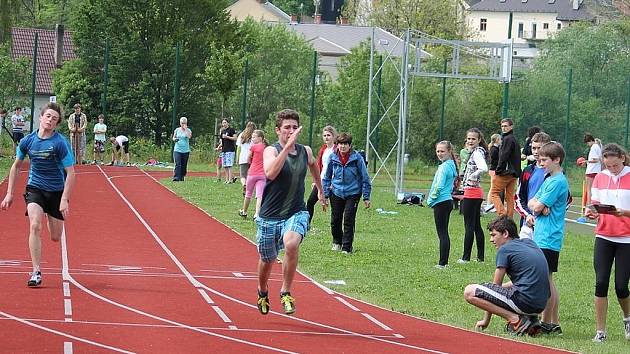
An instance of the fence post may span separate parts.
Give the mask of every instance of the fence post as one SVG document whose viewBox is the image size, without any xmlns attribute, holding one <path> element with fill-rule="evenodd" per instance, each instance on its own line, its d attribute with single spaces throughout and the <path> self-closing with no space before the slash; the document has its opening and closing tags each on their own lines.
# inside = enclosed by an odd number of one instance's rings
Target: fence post
<svg viewBox="0 0 630 354">
<path fill-rule="evenodd" d="M 382 55 L 379 55 L 379 65 L 378 63 L 379 70 L 377 74 L 377 96 L 378 98 L 376 110 L 377 124 L 381 117 L 382 95 L 382 73 L 384 69 L 383 64 L 383 59 Z M 373 168 L 373 173 L 376 173 L 377 167 L 377 163 L 376 154 L 379 150 L 380 140 L 380 123 L 375 129 L 375 145 L 374 143 L 375 156 L 372 160 L 374 161 Z"/>
<path fill-rule="evenodd" d="M 173 102 L 172 125 L 172 130 L 174 131 L 177 125 L 178 104 L 180 87 L 180 72 L 179 74 L 181 42 L 178 42 L 176 47 L 175 70 L 175 76 L 174 93 Z M 174 144 L 171 144 L 171 161 L 174 162 L 173 158 Z"/>
<path fill-rule="evenodd" d="M 318 59 L 318 55 L 317 51 L 313 51 L 313 63 L 312 72 L 311 89 L 310 112 L 309 141 L 309 146 L 312 146 L 313 140 L 313 131 L 315 116 L 315 106 L 316 84 L 317 75 L 318 67 L 317 69 Z"/>
<path fill-rule="evenodd" d="M 564 141 L 564 147 L 566 154 L 565 162 L 569 159 L 568 153 L 569 151 L 569 133 L 570 121 L 571 109 L 572 87 L 572 80 L 573 82 L 572 76 L 573 72 L 572 67 L 569 67 L 568 74 L 567 102 L 567 108 L 565 128 Z"/>
<path fill-rule="evenodd" d="M 509 82 L 505 82 L 503 86 L 503 106 L 501 118 L 508 118 L 509 102 Z M 511 12 L 509 13 L 508 32 L 508 36 L 507 38 L 508 40 L 512 38 L 512 33 L 513 13 Z"/>
<path fill-rule="evenodd" d="M 439 130 L 439 140 L 437 141 L 442 141 L 443 139 L 444 132 L 445 116 L 445 111 L 446 89 L 446 83 L 447 79 L 445 76 L 443 79 L 442 77 L 441 99 L 440 125 Z M 446 74 L 447 68 L 447 61 L 445 58 L 443 66 L 443 73 Z"/>
<path fill-rule="evenodd" d="M 32 78 L 31 101 L 31 105 L 30 107 L 31 111 L 30 130 L 32 133 L 33 129 L 35 116 L 35 103 L 36 81 L 36 69 L 37 65 L 38 43 L 38 34 L 39 33 L 35 32 L 33 52 Z"/>
</svg>

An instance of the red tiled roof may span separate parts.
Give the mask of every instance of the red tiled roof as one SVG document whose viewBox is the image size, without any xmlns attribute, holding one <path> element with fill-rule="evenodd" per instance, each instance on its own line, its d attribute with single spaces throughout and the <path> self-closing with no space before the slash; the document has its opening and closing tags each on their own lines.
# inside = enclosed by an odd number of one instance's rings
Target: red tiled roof
<svg viewBox="0 0 630 354">
<path fill-rule="evenodd" d="M 25 57 L 32 58 L 33 53 L 35 33 L 38 32 L 38 46 L 36 76 L 36 88 L 35 90 L 37 94 L 53 94 L 52 89 L 52 80 L 51 73 L 56 67 L 54 53 L 56 31 L 51 30 L 28 28 L 15 28 L 11 28 L 12 43 L 11 54 L 13 58 Z M 64 33 L 62 61 L 75 59 L 76 57 L 72 40 L 72 34 L 66 30 Z M 30 87 L 30 82 L 27 86 Z"/>
</svg>

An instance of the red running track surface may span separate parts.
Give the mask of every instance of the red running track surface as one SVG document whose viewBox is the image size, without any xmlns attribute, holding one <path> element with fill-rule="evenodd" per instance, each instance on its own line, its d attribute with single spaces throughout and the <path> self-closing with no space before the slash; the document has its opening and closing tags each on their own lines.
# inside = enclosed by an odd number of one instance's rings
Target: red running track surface
<svg viewBox="0 0 630 354">
<path fill-rule="evenodd" d="M 434 353 L 550 353 L 561 351 L 456 328 L 388 311 L 336 293 L 298 273 L 292 292 L 296 299 L 297 313 L 293 316 L 281 314 L 278 294 L 281 283 L 281 266 L 275 265 L 270 283 L 272 313 L 266 316 L 260 315 L 255 305 L 257 252 L 253 244 L 201 210 L 185 201 L 158 183 L 153 176 L 135 168 L 77 166 L 77 183 L 72 198 L 64 236 L 59 243 L 50 242 L 48 234 L 43 235 L 42 288 L 28 289 L 26 283 L 31 268 L 27 240 L 28 227 L 23 202 L 18 199 L 11 209 L 1 213 L 0 284 L 0 352 L 91 352 L 188 353 L 192 352 L 375 353 L 429 352 Z M 23 191 L 26 174 L 21 173 L 17 189 Z M 7 190 L 4 182 L 0 195 Z M 166 174 L 150 172 L 158 177 Z"/>
</svg>

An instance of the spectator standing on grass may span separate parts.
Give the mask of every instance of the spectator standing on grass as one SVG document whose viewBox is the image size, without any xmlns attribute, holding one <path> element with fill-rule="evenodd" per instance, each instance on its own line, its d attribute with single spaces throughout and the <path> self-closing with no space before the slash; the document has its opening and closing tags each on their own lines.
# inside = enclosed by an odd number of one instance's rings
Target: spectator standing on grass
<svg viewBox="0 0 630 354">
<path fill-rule="evenodd" d="M 514 212 L 514 193 L 517 180 L 521 173 L 520 160 L 520 148 L 518 143 L 513 134 L 513 121 L 509 118 L 505 118 L 501 120 L 502 140 L 499 152 L 499 158 L 495 172 L 495 176 L 490 193 L 492 201 L 496 209 L 497 215 L 506 215 L 512 219 Z M 500 197 L 501 192 L 504 192 L 506 207 Z"/>
<path fill-rule="evenodd" d="M 105 152 L 105 144 L 106 138 L 107 126 L 104 122 L 104 115 L 99 113 L 98 119 L 98 123 L 96 123 L 93 129 L 94 134 L 93 159 L 93 163 L 97 165 L 97 162 L 103 163 L 104 156 Z"/>
<path fill-rule="evenodd" d="M 85 114 L 81 112 L 82 107 L 80 103 L 76 103 L 73 107 L 75 112 L 70 115 L 68 122 L 68 128 L 70 132 L 71 144 L 75 158 L 75 163 L 79 165 L 83 163 L 85 156 L 86 135 L 85 132 L 87 125 L 87 118 Z"/>
<path fill-rule="evenodd" d="M 549 269 L 549 281 L 551 294 L 543 313 L 541 326 L 543 333 L 562 335 L 562 330 L 559 323 L 559 293 L 553 279 L 553 274 L 558 271 L 559 256 L 563 243 L 567 199 L 569 198 L 569 186 L 567 180 L 562 171 L 561 165 L 564 159 L 565 153 L 562 145 L 556 142 L 548 142 L 539 149 L 540 164 L 549 175 L 544 181 L 539 190 L 528 203 L 529 208 L 535 216 L 534 240 L 544 253 Z"/>
<path fill-rule="evenodd" d="M 15 109 L 15 114 L 11 117 L 12 129 L 13 149 L 15 149 L 17 145 L 24 136 L 24 131 L 25 120 L 22 114 L 22 108 L 18 106 Z"/>
<path fill-rule="evenodd" d="M 254 190 L 256 191 L 256 206 L 254 219 L 257 220 L 262 202 L 263 193 L 266 182 L 266 179 L 263 162 L 263 154 L 267 144 L 263 130 L 253 130 L 251 141 L 252 144 L 249 149 L 249 169 L 245 186 L 246 186 L 246 190 L 242 209 L 238 211 L 240 216 L 246 219 L 249 206 Z"/>
<path fill-rule="evenodd" d="M 586 184 L 586 194 L 587 192 L 586 205 L 591 204 L 591 188 L 595 177 L 598 173 L 602 171 L 602 143 L 600 139 L 594 138 L 592 134 L 586 133 L 583 140 L 589 147 L 589 151 L 588 156 L 586 163 L 586 170 L 585 174 Z"/>
<path fill-rule="evenodd" d="M 324 126 L 322 133 L 323 144 L 320 148 L 317 160 L 318 166 L 321 172 L 321 179 L 323 181 L 328 165 L 331 156 L 334 152 L 336 148 L 336 140 L 338 136 L 337 130 L 331 126 Z M 318 200 L 318 190 L 315 183 L 313 181 L 311 192 L 307 201 L 307 209 L 309 213 L 309 224 L 311 223 L 314 215 L 315 206 Z"/>
<path fill-rule="evenodd" d="M 42 283 L 41 268 L 41 241 L 42 225 L 46 220 L 52 242 L 56 242 L 60 240 L 64 225 L 64 218 L 68 215 L 69 207 L 69 201 L 75 180 L 74 161 L 69 144 L 63 136 L 55 131 L 62 119 L 61 109 L 56 103 L 47 103 L 42 109 L 39 121 L 39 129 L 21 140 L 16 151 L 16 159 L 9 172 L 7 193 L 0 205 L 0 209 L 6 210 L 12 205 L 15 191 L 15 187 L 23 161 L 28 155 L 30 162 L 28 180 L 24 196 L 30 228 L 29 235 L 29 247 L 33 269 L 30 278 L 26 284 L 30 287 L 37 287 Z"/>
<path fill-rule="evenodd" d="M 279 251 L 284 247 L 285 253 L 282 265 L 283 280 L 280 292 L 280 300 L 286 314 L 295 313 L 295 300 L 290 293 L 298 262 L 299 247 L 307 233 L 309 216 L 304 203 L 304 184 L 307 167 L 319 190 L 319 198 L 325 210 L 326 206 L 320 178 L 320 172 L 310 147 L 296 143 L 302 128 L 299 124 L 299 115 L 295 110 L 286 109 L 277 113 L 275 131 L 278 137 L 278 143 L 265 148 L 263 158 L 264 169 L 267 181 L 263 194 L 263 200 L 257 223 L 257 238 L 259 255 L 258 268 L 258 296 L 257 307 L 264 316 L 269 312 L 268 281 Z"/>
<path fill-rule="evenodd" d="M 174 142 L 173 159 L 175 163 L 173 181 L 183 181 L 187 173 L 187 167 L 190 151 L 190 140 L 192 136 L 192 132 L 190 128 L 188 128 L 186 117 L 180 117 L 180 127 L 176 128 L 173 133 L 172 138 Z"/>
<path fill-rule="evenodd" d="M 341 133 L 337 138 L 337 149 L 330 157 L 324 178 L 322 182 L 325 198 L 330 201 L 331 211 L 331 230 L 333 238 L 332 251 L 341 251 L 345 254 L 352 253 L 357 211 L 359 202 L 362 198 L 366 209 L 370 207 L 371 183 L 363 157 L 352 148 L 352 136 L 348 133 Z"/>
<path fill-rule="evenodd" d="M 236 144 L 239 148 L 239 163 L 240 179 L 242 186 L 243 191 L 243 195 L 245 195 L 247 178 L 248 174 L 248 170 L 250 166 L 249 161 L 250 154 L 249 153 L 250 147 L 252 143 L 252 135 L 256 127 L 255 123 L 248 121 L 245 128 L 237 137 Z"/>
<path fill-rule="evenodd" d="M 524 147 L 523 148 L 521 154 L 521 160 L 526 162 L 527 166 L 536 164 L 536 160 L 533 154 L 532 149 L 532 139 L 535 134 L 540 132 L 543 130 L 537 126 L 533 126 L 528 129 Z"/>
<path fill-rule="evenodd" d="M 228 119 L 222 119 L 222 128 L 220 132 L 222 151 L 223 155 L 222 160 L 222 168 L 224 169 L 226 180 L 225 178 L 225 183 L 233 183 L 236 181 L 236 177 L 233 177 L 232 167 L 234 163 L 236 148 L 235 142 L 237 138 L 236 135 L 236 131 L 230 125 Z"/>
<path fill-rule="evenodd" d="M 119 135 L 115 137 L 110 137 L 110 141 L 112 144 L 112 160 L 109 165 L 121 165 L 126 164 L 127 166 L 130 164 L 129 153 L 129 139 L 123 135 Z"/>
<path fill-rule="evenodd" d="M 435 267 L 439 269 L 443 269 L 447 267 L 450 250 L 450 238 L 448 230 L 450 216 L 453 206 L 453 201 L 452 194 L 455 178 L 459 175 L 455 161 L 453 146 L 449 141 L 441 141 L 436 144 L 436 155 L 441 163 L 436 172 L 429 191 L 427 201 L 427 205 L 433 209 L 435 225 L 439 241 L 439 262 Z"/>
<path fill-rule="evenodd" d="M 496 267 L 492 283 L 473 284 L 467 285 L 464 291 L 464 297 L 467 302 L 485 311 L 483 319 L 477 322 L 475 326 L 476 330 L 484 330 L 489 325 L 493 314 L 502 317 L 507 321 L 506 329 L 510 334 L 535 336 L 540 332 L 541 326 L 537 314 L 544 309 L 550 294 L 547 263 L 544 254 L 531 239 L 519 239 L 514 221 L 506 216 L 500 216 L 487 225 L 490 232 L 490 240 L 497 249 L 496 258 Z M 503 283 L 506 273 L 511 281 Z"/>
<path fill-rule="evenodd" d="M 595 210 L 586 209 L 586 217 L 597 220 L 597 225 L 595 229 L 594 260 L 595 278 L 595 302 L 596 334 L 592 341 L 597 342 L 603 342 L 607 339 L 606 326 L 606 321 L 608 309 L 608 291 L 612 265 L 615 262 L 615 292 L 621 309 L 625 338 L 630 341 L 630 292 L 628 286 L 630 278 L 630 170 L 627 152 L 620 146 L 616 144 L 607 144 L 603 149 L 603 162 L 605 169 L 594 177 L 592 192 L 592 204 L 606 204 L 615 206 L 615 211 L 610 214 L 599 213 Z"/>
<path fill-rule="evenodd" d="M 482 132 L 476 128 L 472 128 L 467 131 L 466 146 L 470 153 L 462 181 L 464 188 L 463 200 L 461 206 L 464 222 L 465 231 L 463 253 L 462 258 L 458 260 L 458 263 L 466 263 L 470 262 L 473 243 L 475 240 L 477 247 L 477 261 L 484 262 L 485 258 L 485 242 L 483 229 L 480 221 L 481 211 L 484 195 L 481 185 L 481 175 L 489 170 L 486 162 L 487 146 Z"/>
<path fill-rule="evenodd" d="M 486 205 L 483 212 L 487 213 L 494 210 L 494 206 L 492 203 L 490 196 L 494 179 L 495 179 L 495 173 L 496 167 L 498 163 L 499 153 L 499 148 L 501 144 L 501 134 L 493 134 L 490 139 L 490 144 L 488 145 L 489 163 L 489 169 L 488 173 L 490 177 L 490 187 L 487 194 L 486 200 Z M 502 203 L 504 200 L 504 195 L 500 195 Z"/>
</svg>

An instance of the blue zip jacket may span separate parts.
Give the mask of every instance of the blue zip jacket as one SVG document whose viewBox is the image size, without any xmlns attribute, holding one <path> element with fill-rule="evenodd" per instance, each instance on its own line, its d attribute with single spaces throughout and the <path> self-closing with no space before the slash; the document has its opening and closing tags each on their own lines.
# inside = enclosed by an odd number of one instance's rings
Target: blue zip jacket
<svg viewBox="0 0 630 354">
<path fill-rule="evenodd" d="M 452 193 L 454 181 L 457 175 L 457 172 L 455 164 L 453 160 L 449 159 L 440 164 L 435 174 L 429 193 L 427 201 L 427 206 L 432 207 L 441 202 L 448 200 L 452 200 Z"/>
<path fill-rule="evenodd" d="M 342 166 L 338 152 L 333 153 L 330 157 L 326 173 L 322 181 L 325 197 L 329 198 L 331 192 L 340 198 L 345 199 L 353 195 L 362 194 L 364 200 L 370 200 L 371 188 L 371 184 L 363 158 L 358 152 L 352 150 L 345 166 Z"/>
</svg>

